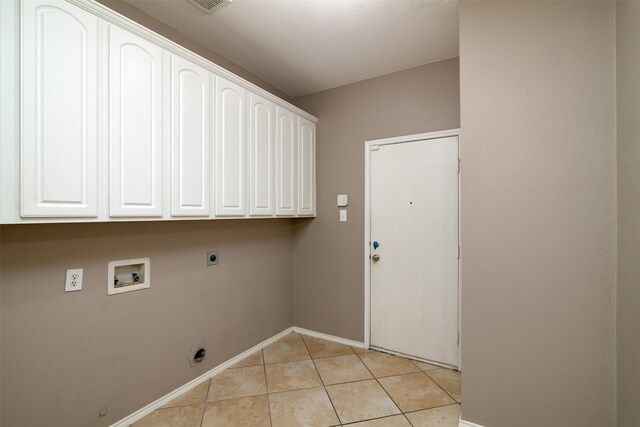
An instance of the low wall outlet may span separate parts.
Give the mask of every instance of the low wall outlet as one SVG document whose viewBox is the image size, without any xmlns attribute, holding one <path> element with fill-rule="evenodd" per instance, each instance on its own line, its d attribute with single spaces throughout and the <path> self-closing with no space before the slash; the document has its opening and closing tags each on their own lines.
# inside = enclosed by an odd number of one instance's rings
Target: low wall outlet
<svg viewBox="0 0 640 427">
<path fill-rule="evenodd" d="M 83 269 L 70 269 L 66 271 L 65 292 L 78 291 L 82 290 Z"/>
<path fill-rule="evenodd" d="M 337 195 L 337 206 L 340 207 L 346 207 L 348 204 L 348 195 Z"/>
<path fill-rule="evenodd" d="M 347 222 L 347 210 L 345 209 L 341 209 L 339 214 L 340 222 Z"/>
</svg>

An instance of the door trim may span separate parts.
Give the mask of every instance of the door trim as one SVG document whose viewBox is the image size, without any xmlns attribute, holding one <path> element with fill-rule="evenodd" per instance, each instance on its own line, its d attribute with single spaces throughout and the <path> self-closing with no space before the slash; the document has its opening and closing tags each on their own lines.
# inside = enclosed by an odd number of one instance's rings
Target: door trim
<svg viewBox="0 0 640 427">
<path fill-rule="evenodd" d="M 364 340 L 365 349 L 369 349 L 370 345 L 371 329 L 371 277 L 370 273 L 371 267 L 370 252 L 371 230 L 370 231 L 371 187 L 370 177 L 371 169 L 371 151 L 374 146 L 386 145 L 449 137 L 458 137 L 458 156 L 460 159 L 460 128 L 424 133 L 381 139 L 365 141 L 364 153 L 365 161 L 365 189 L 364 222 Z M 461 337 L 461 294 L 460 290 L 461 276 L 462 250 L 458 263 L 458 332 L 459 336 L 458 353 L 458 370 L 461 370 L 462 365 L 461 356 L 461 348 L 462 344 Z M 460 184 L 462 171 L 461 170 L 458 182 L 458 195 L 459 199 L 458 210 L 458 243 L 461 248 L 460 217 L 461 206 L 460 199 Z"/>
</svg>

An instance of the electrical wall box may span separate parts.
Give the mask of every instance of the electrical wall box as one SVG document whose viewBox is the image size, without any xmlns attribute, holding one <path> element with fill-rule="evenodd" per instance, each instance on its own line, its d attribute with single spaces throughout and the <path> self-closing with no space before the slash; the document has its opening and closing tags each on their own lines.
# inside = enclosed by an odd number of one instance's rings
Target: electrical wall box
<svg viewBox="0 0 640 427">
<path fill-rule="evenodd" d="M 150 258 L 135 259 L 112 261 L 108 262 L 108 295 L 112 295 L 149 288 L 150 286 Z"/>
<path fill-rule="evenodd" d="M 219 255 L 217 250 L 213 251 L 211 251 L 207 253 L 207 266 L 217 265 L 219 262 Z"/>
</svg>

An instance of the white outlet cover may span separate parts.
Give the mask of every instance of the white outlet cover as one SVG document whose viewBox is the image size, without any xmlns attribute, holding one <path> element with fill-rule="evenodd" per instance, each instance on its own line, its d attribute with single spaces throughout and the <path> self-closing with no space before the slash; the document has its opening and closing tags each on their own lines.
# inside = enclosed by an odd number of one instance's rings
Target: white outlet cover
<svg viewBox="0 0 640 427">
<path fill-rule="evenodd" d="M 340 207 L 344 207 L 348 205 L 348 195 L 337 195 L 337 206 Z"/>
<path fill-rule="evenodd" d="M 65 288 L 65 292 L 78 291 L 82 290 L 83 273 L 83 269 L 68 269 L 66 272 Z"/>
<path fill-rule="evenodd" d="M 347 211 L 346 209 L 342 209 L 341 211 L 340 209 L 340 222 L 347 222 Z"/>
</svg>

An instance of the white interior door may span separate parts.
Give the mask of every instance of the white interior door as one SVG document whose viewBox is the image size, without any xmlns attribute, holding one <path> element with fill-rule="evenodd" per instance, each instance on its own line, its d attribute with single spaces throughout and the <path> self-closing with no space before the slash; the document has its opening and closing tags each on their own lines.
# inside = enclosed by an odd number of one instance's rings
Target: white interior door
<svg viewBox="0 0 640 427">
<path fill-rule="evenodd" d="M 371 340 L 372 346 L 458 367 L 458 137 L 442 138 L 377 146 L 372 148 L 370 173 L 371 195 Z"/>
</svg>

